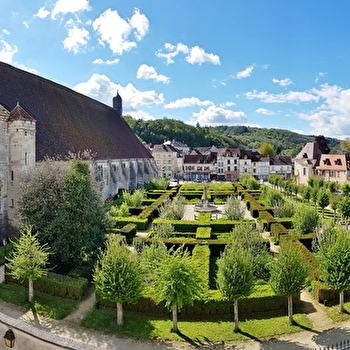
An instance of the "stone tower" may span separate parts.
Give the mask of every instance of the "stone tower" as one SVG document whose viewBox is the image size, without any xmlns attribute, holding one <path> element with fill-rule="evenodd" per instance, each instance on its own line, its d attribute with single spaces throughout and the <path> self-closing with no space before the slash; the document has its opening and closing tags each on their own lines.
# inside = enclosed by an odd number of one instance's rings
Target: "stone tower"
<svg viewBox="0 0 350 350">
<path fill-rule="evenodd" d="M 14 227 L 18 227 L 19 219 L 16 211 L 17 209 L 17 202 L 19 198 L 21 183 L 31 168 L 35 166 L 35 157 L 36 145 L 35 141 L 36 127 L 36 122 L 17 102 L 17 106 L 11 111 L 7 122 L 8 126 L 8 143 L 9 147 L 8 158 L 8 177 L 7 200 L 8 206 L 7 211 L 9 228 Z"/>
<path fill-rule="evenodd" d="M 8 185 L 9 163 L 9 149 L 8 126 L 9 113 L 1 104 L 0 107 L 0 164 L 0 246 L 5 235 L 6 230 L 8 215 L 7 211 L 8 203 L 7 199 Z"/>
<path fill-rule="evenodd" d="M 113 99 L 113 107 L 117 112 L 120 118 L 121 116 L 122 118 L 122 100 L 121 96 L 120 96 L 118 91 L 117 90 L 117 94 Z"/>
</svg>

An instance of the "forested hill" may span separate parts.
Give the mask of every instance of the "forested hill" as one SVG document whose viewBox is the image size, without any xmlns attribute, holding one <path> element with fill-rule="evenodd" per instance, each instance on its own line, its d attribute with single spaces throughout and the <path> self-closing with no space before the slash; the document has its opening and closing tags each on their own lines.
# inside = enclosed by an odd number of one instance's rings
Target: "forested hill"
<svg viewBox="0 0 350 350">
<path fill-rule="evenodd" d="M 239 126 L 194 127 L 178 120 L 172 119 L 143 120 L 139 119 L 134 119 L 129 116 L 125 116 L 124 118 L 136 135 L 144 142 L 150 144 L 160 144 L 168 140 L 174 140 L 182 142 L 191 147 L 204 147 L 213 145 L 217 147 L 239 147 L 245 149 L 257 149 L 265 142 L 273 145 L 277 153 L 292 155 L 297 154 L 301 149 L 302 145 L 308 142 L 313 142 L 318 135 L 304 135 L 286 130 Z M 332 138 L 326 138 L 331 152 L 337 149 L 339 145 L 339 140 Z"/>
</svg>

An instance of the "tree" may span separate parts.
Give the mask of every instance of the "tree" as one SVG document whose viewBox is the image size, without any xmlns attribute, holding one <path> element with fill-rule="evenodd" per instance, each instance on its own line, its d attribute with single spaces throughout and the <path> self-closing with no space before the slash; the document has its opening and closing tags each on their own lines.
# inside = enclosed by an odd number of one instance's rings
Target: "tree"
<svg viewBox="0 0 350 350">
<path fill-rule="evenodd" d="M 117 304 L 117 326 L 123 326 L 123 304 L 126 302 L 134 304 L 141 295 L 143 288 L 143 276 L 140 270 L 136 253 L 131 252 L 128 248 L 123 237 L 112 234 L 108 236 L 105 250 L 101 251 L 100 256 L 95 266 L 93 277 L 95 285 L 95 290 L 96 294 L 104 299 Z"/>
<path fill-rule="evenodd" d="M 261 236 L 257 229 L 251 224 L 247 223 L 242 223 L 244 224 L 236 225 L 231 234 L 229 245 L 233 247 L 231 249 L 242 248 L 248 251 L 251 257 L 252 268 L 254 277 L 256 281 L 264 281 L 264 283 L 268 281 L 270 276 L 268 265 L 272 258 L 269 252 L 267 247 L 266 242 Z"/>
<path fill-rule="evenodd" d="M 225 207 L 223 215 L 224 214 L 228 220 L 239 220 L 244 218 L 244 208 L 240 199 L 236 197 L 232 196 L 231 196 L 227 198 Z"/>
<path fill-rule="evenodd" d="M 324 209 L 328 206 L 330 202 L 330 198 L 329 193 L 324 190 L 320 190 L 318 193 L 317 202 L 319 207 L 321 208 L 322 212 L 322 218 L 324 218 Z"/>
<path fill-rule="evenodd" d="M 218 260 L 217 263 L 218 267 L 217 280 L 218 287 L 225 299 L 226 299 L 234 303 L 234 331 L 239 331 L 238 303 L 239 300 L 250 295 L 254 286 L 254 280 L 252 258 L 249 250 L 244 249 L 237 246 L 227 246 L 224 252 Z"/>
<path fill-rule="evenodd" d="M 349 183 L 345 182 L 347 183 L 344 183 L 341 187 L 342 193 L 343 191 L 344 196 L 349 197 L 350 195 L 350 187 Z"/>
<path fill-rule="evenodd" d="M 21 229 L 19 239 L 13 243 L 14 248 L 8 262 L 7 266 L 10 271 L 10 274 L 16 279 L 28 279 L 28 284 L 29 294 L 28 301 L 32 304 L 34 295 L 33 282 L 47 274 L 47 269 L 45 268 L 47 264 L 49 255 L 48 248 L 45 246 L 41 246 L 36 236 L 32 234 L 32 228 L 29 226 Z"/>
<path fill-rule="evenodd" d="M 346 153 L 350 152 L 350 138 L 348 137 L 347 136 L 344 140 L 340 140 L 340 144 L 339 146 L 340 150 L 341 150 Z"/>
<path fill-rule="evenodd" d="M 257 151 L 264 157 L 271 156 L 275 156 L 276 154 L 276 150 L 275 152 L 274 146 L 268 143 L 264 142 Z"/>
<path fill-rule="evenodd" d="M 280 248 L 277 261 L 271 262 L 271 271 L 270 284 L 274 291 L 277 295 L 286 296 L 288 299 L 288 321 L 290 325 L 293 323 L 293 302 L 292 297 L 300 292 L 304 286 L 307 275 L 307 268 L 300 250 L 296 248 L 290 243 L 284 243 Z"/>
<path fill-rule="evenodd" d="M 333 218 L 334 222 L 336 222 L 336 218 L 338 206 L 339 200 L 340 202 L 340 197 L 337 195 L 332 194 L 330 198 L 330 204 L 331 208 L 333 211 Z"/>
<path fill-rule="evenodd" d="M 346 230 L 348 229 L 348 222 L 350 215 L 350 198 L 346 197 L 341 200 L 340 200 L 338 204 L 338 208 L 340 212 L 342 219 L 345 220 Z"/>
<path fill-rule="evenodd" d="M 339 229 L 337 230 L 333 230 L 332 234 L 329 239 L 321 242 L 319 251 L 317 255 L 320 262 L 322 276 L 328 288 L 332 290 L 339 291 L 339 311 L 340 313 L 344 312 L 344 291 L 350 288 L 350 237 L 346 231 Z"/>
<path fill-rule="evenodd" d="M 315 229 L 317 226 L 319 221 L 319 217 L 317 209 L 308 205 L 304 203 L 302 203 L 298 205 L 296 210 L 293 216 L 293 227 L 296 233 L 299 234 L 303 234 L 312 233 Z"/>
<path fill-rule="evenodd" d="M 176 332 L 178 331 L 177 316 L 177 312 L 186 304 L 192 304 L 195 299 L 201 297 L 202 291 L 205 287 L 201 278 L 197 265 L 192 261 L 191 257 L 187 251 L 181 247 L 176 250 L 171 250 L 161 262 L 155 272 L 153 286 L 153 290 L 155 301 L 158 303 L 165 300 L 165 306 L 172 311 L 173 324 L 172 329 Z"/>
<path fill-rule="evenodd" d="M 305 188 L 304 186 L 304 189 L 302 193 L 303 200 L 307 202 L 309 202 L 311 198 L 311 188 L 310 186 L 306 186 Z"/>
<path fill-rule="evenodd" d="M 62 162 L 51 160 L 47 160 L 34 170 L 29 179 L 25 184 L 19 206 L 19 210 L 24 223 L 32 226 L 33 232 L 37 234 L 38 239 L 41 244 L 50 246 L 51 252 L 49 258 L 50 264 L 57 272 L 66 273 L 76 266 L 85 262 L 91 262 L 91 266 L 96 258 L 98 249 L 104 243 L 105 227 L 105 217 L 101 195 L 97 188 L 97 185 L 90 172 L 88 163 L 77 160 Z"/>
</svg>

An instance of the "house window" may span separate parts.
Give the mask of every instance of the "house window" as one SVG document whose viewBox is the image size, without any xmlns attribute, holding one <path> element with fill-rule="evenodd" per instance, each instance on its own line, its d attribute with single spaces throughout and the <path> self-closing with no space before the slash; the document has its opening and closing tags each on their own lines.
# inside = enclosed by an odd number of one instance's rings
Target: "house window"
<svg viewBox="0 0 350 350">
<path fill-rule="evenodd" d="M 15 172 L 11 171 L 11 181 L 15 180 L 14 179 L 14 173 Z"/>
<path fill-rule="evenodd" d="M 303 171 L 303 176 L 306 176 L 306 168 L 304 166 Z"/>
<path fill-rule="evenodd" d="M 29 164 L 28 163 L 28 155 L 26 151 L 25 153 L 25 165 Z"/>
<path fill-rule="evenodd" d="M 234 171 L 237 171 L 237 166 L 234 166 Z"/>
<path fill-rule="evenodd" d="M 227 171 L 231 171 L 229 170 L 231 169 L 229 165 L 227 168 Z"/>
<path fill-rule="evenodd" d="M 230 164 L 230 160 L 228 158 L 227 163 L 228 164 Z"/>
<path fill-rule="evenodd" d="M 237 159 L 234 159 L 234 164 L 237 164 Z"/>
</svg>

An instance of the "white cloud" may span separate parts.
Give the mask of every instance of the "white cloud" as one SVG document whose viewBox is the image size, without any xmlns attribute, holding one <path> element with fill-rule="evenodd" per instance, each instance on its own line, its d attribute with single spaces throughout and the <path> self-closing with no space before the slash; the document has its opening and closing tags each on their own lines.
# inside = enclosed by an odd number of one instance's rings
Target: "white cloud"
<svg viewBox="0 0 350 350">
<path fill-rule="evenodd" d="M 288 78 L 280 79 L 273 78 L 272 80 L 273 82 L 274 83 L 279 85 L 285 87 L 292 84 L 293 83 L 291 79 Z"/>
<path fill-rule="evenodd" d="M 123 100 L 123 114 L 129 114 L 136 118 L 151 119 L 153 118 L 148 112 L 140 109 L 140 106 L 158 105 L 164 103 L 164 97 L 162 93 L 158 94 L 154 90 L 140 91 L 138 90 L 130 83 L 123 87 L 118 84 L 113 82 L 105 75 L 93 74 L 87 82 L 83 82 L 75 86 L 74 90 L 91 97 L 108 105 L 111 105 L 113 97 L 119 92 Z"/>
<path fill-rule="evenodd" d="M 193 117 L 190 123 L 194 125 L 198 123 L 201 125 L 210 125 L 212 126 L 229 124 L 230 126 L 235 124 L 240 125 L 246 122 L 247 118 L 244 112 L 238 111 L 234 111 L 220 107 L 214 106 L 210 106 L 206 109 L 202 109 L 197 113 L 193 113 Z"/>
<path fill-rule="evenodd" d="M 254 69 L 254 66 L 248 66 L 250 67 L 246 67 L 243 71 L 241 71 L 236 74 L 236 78 L 239 79 L 250 77 Z"/>
<path fill-rule="evenodd" d="M 146 16 L 140 13 L 139 9 L 134 9 L 134 13 L 129 22 L 131 26 L 131 27 L 135 29 L 135 36 L 138 41 L 140 40 L 148 33 L 149 29 L 149 22 Z"/>
<path fill-rule="evenodd" d="M 160 58 L 165 58 L 167 66 L 168 65 L 174 63 L 174 57 L 176 57 L 179 53 L 183 53 L 186 54 L 189 52 L 189 48 L 185 45 L 181 43 L 179 43 L 175 46 L 169 43 L 165 43 L 164 48 L 169 52 L 167 53 L 162 53 L 160 49 L 157 53 L 156 51 L 156 56 Z"/>
<path fill-rule="evenodd" d="M 111 65 L 119 63 L 120 60 L 116 58 L 117 59 L 111 60 L 105 60 L 105 61 L 101 59 L 96 59 L 91 63 L 96 64 L 102 64 Z"/>
<path fill-rule="evenodd" d="M 74 26 L 68 30 L 68 37 L 64 39 L 63 44 L 65 49 L 69 51 L 73 51 L 75 54 L 79 52 L 83 46 L 85 46 L 90 37 L 89 33 L 86 29 L 82 28 L 78 28 L 76 25 L 72 25 Z"/>
<path fill-rule="evenodd" d="M 61 13 L 63 14 L 80 12 L 81 11 L 86 11 L 90 10 L 89 1 L 90 0 L 57 0 L 52 11 L 51 16 L 52 19 L 55 19 L 57 15 Z"/>
<path fill-rule="evenodd" d="M 34 16 L 37 17 L 41 18 L 42 19 L 47 17 L 48 15 L 49 17 L 50 11 L 46 9 L 43 7 L 42 6 Z"/>
<path fill-rule="evenodd" d="M 320 97 L 315 94 L 310 92 L 305 92 L 293 91 L 283 94 L 271 94 L 266 91 L 258 92 L 255 89 L 254 91 L 245 93 L 245 97 L 250 100 L 258 99 L 265 103 L 288 103 L 311 102 L 318 102 Z"/>
<path fill-rule="evenodd" d="M 350 134 L 350 121 L 349 117 L 350 113 L 350 89 L 342 89 L 338 86 L 334 85 L 332 86 L 325 84 L 318 89 L 313 89 L 313 93 L 317 94 L 322 100 L 322 102 L 319 106 L 309 113 L 300 113 L 300 118 L 309 122 L 314 134 L 319 134 L 341 138 Z"/>
<path fill-rule="evenodd" d="M 13 58 L 13 55 L 18 52 L 17 46 L 15 45 L 11 46 L 10 44 L 3 40 L 0 40 L 0 61 L 7 63 L 11 63 Z"/>
<path fill-rule="evenodd" d="M 201 65 L 203 63 L 207 62 L 216 65 L 220 65 L 220 57 L 211 53 L 206 53 L 203 48 L 198 47 L 200 46 L 195 46 L 191 48 L 189 53 L 187 57 L 186 56 L 186 61 L 192 64 L 197 64 Z"/>
<path fill-rule="evenodd" d="M 153 80 L 157 82 L 161 82 L 166 84 L 170 82 L 170 79 L 164 75 L 158 74 L 155 69 L 154 67 L 146 65 L 147 64 L 143 64 L 138 68 L 137 75 L 137 79 Z"/>
<path fill-rule="evenodd" d="M 113 53 L 121 55 L 124 51 L 129 51 L 136 46 L 135 41 L 129 40 L 130 35 L 134 34 L 136 40 L 141 40 L 148 32 L 149 25 L 148 20 L 144 15 L 140 14 L 139 10 L 135 9 L 134 13 L 130 20 L 128 21 L 120 17 L 117 11 L 113 11 L 108 9 L 98 17 L 92 24 L 93 28 L 99 36 L 99 41 L 101 45 L 108 44 Z"/>
<path fill-rule="evenodd" d="M 186 45 L 179 43 L 175 45 L 169 43 L 165 43 L 164 47 L 167 52 L 163 53 L 161 49 L 156 52 L 156 56 L 160 58 L 164 58 L 166 60 L 166 64 L 170 64 L 174 63 L 174 59 L 178 54 L 182 53 L 186 55 L 185 59 L 188 63 L 193 64 L 197 64 L 201 65 L 203 63 L 207 62 L 216 65 L 220 65 L 220 59 L 217 55 L 210 53 L 206 53 L 202 47 L 196 46 L 190 48 Z"/>
<path fill-rule="evenodd" d="M 195 97 L 191 97 L 189 98 L 185 98 L 179 99 L 173 102 L 171 102 L 165 105 L 164 108 L 169 109 L 174 109 L 190 107 L 197 106 L 209 106 L 213 105 L 213 102 L 208 100 L 202 101 L 199 99 Z"/>
<path fill-rule="evenodd" d="M 6 29 L 3 29 L 2 32 L 3 34 L 8 35 L 10 34 L 10 31 Z"/>
<path fill-rule="evenodd" d="M 260 114 L 267 115 L 273 115 L 274 113 L 273 111 L 263 108 L 257 108 L 255 112 Z"/>
<path fill-rule="evenodd" d="M 231 101 L 227 101 L 229 102 L 224 102 L 226 103 L 219 105 L 222 107 L 230 107 L 235 105 L 235 103 Z"/>
<path fill-rule="evenodd" d="M 27 21 L 23 21 L 23 25 L 28 29 L 29 27 L 29 23 Z"/>
</svg>

